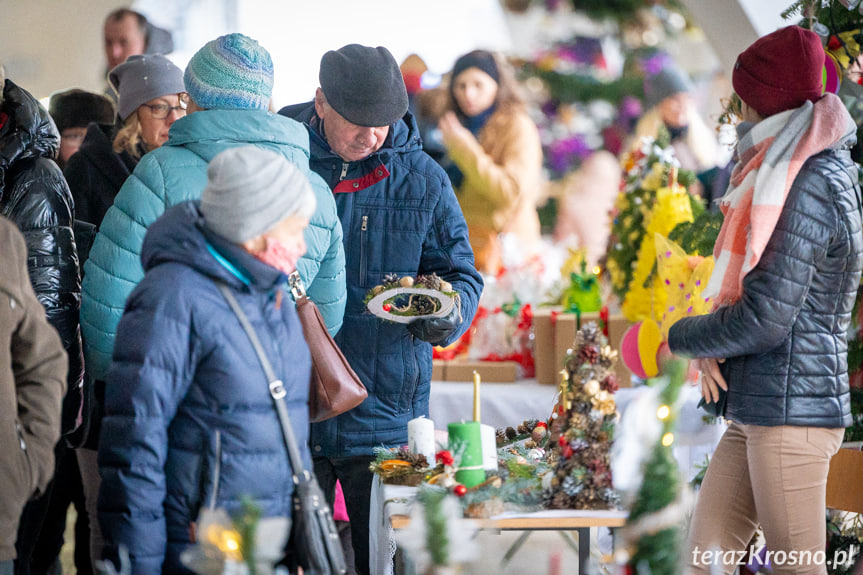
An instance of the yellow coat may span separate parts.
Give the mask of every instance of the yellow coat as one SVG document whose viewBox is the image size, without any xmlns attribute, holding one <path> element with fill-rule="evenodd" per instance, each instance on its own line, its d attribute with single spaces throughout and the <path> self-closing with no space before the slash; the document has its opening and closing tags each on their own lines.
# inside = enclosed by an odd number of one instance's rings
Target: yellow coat
<svg viewBox="0 0 863 575">
<path fill-rule="evenodd" d="M 457 148 L 449 148 L 449 155 L 464 175 L 463 183 L 456 192 L 467 223 L 478 270 L 493 273 L 500 267 L 500 249 L 498 234 L 511 233 L 517 237 L 521 246 L 528 252 L 537 246 L 540 236 L 540 226 L 536 206 L 542 188 L 542 150 L 537 126 L 521 108 L 505 107 L 494 112 L 480 132 L 477 140 L 472 140 Z"/>
</svg>

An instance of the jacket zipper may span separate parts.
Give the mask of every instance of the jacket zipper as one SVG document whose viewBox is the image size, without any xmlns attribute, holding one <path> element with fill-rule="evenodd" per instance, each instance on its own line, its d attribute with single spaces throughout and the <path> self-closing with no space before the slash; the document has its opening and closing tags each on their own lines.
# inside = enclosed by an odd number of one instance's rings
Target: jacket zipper
<svg viewBox="0 0 863 575">
<path fill-rule="evenodd" d="M 15 423 L 16 431 L 18 436 L 20 449 L 25 452 L 27 448 L 23 433 L 23 430 L 21 426 L 20 422 L 16 421 Z"/>
<path fill-rule="evenodd" d="M 221 434 L 220 430 L 215 430 L 215 459 L 213 469 L 212 491 L 211 493 L 210 500 L 207 507 L 212 510 L 216 508 L 217 496 L 219 488 L 221 467 Z"/>
<path fill-rule="evenodd" d="M 367 233 L 368 227 L 368 216 L 363 214 L 361 228 L 360 259 L 360 277 L 359 279 L 360 285 L 365 285 L 367 269 L 366 254 Z"/>
<path fill-rule="evenodd" d="M 349 165 L 348 163 L 343 163 L 339 180 L 340 181 L 344 180 L 346 178 Z"/>
</svg>

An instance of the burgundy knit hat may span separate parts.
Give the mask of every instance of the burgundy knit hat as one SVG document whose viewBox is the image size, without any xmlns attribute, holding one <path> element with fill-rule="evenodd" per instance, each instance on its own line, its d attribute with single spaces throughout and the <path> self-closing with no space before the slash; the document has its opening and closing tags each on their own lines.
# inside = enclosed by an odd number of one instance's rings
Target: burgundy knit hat
<svg viewBox="0 0 863 575">
<path fill-rule="evenodd" d="M 742 101 L 753 108 L 764 118 L 783 111 L 799 107 L 807 100 L 815 101 L 823 95 L 822 74 L 825 56 L 819 35 L 798 26 L 787 26 L 759 39 L 739 55 L 734 67 L 732 78 L 733 88 Z"/>
</svg>

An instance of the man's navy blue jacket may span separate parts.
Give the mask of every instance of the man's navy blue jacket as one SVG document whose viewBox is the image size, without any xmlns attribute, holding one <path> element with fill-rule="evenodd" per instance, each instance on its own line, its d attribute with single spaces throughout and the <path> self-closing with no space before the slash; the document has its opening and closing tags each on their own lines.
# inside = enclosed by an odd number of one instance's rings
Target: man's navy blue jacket
<svg viewBox="0 0 863 575">
<path fill-rule="evenodd" d="M 343 326 L 335 340 L 369 391 L 369 396 L 360 406 L 336 418 L 312 425 L 312 456 L 341 457 L 372 454 L 373 446 L 399 446 L 407 443 L 407 421 L 421 415 L 428 416 L 433 346 L 414 337 L 404 325 L 381 320 L 368 312 L 363 301 L 368 291 L 382 282 L 386 275 L 413 276 L 434 273 L 452 284 L 461 297 L 462 322 L 446 343 L 453 341 L 470 327 L 484 283 L 475 267 L 466 224 L 448 177 L 440 166 L 424 152 L 415 119 L 408 113 L 391 127 L 382 149 L 363 160 L 347 163 L 334 152 L 320 133 L 313 102 L 283 108 L 279 113 L 304 123 L 310 130 L 310 168 L 321 176 L 333 191 L 343 230 L 348 295 Z"/>
</svg>

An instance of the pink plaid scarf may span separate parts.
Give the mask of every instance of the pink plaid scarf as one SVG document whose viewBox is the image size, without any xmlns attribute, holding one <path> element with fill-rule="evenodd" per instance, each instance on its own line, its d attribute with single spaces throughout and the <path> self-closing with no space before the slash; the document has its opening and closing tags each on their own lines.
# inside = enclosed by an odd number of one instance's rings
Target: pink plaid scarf
<svg viewBox="0 0 863 575">
<path fill-rule="evenodd" d="M 702 297 L 714 298 L 714 307 L 733 303 L 741 297 L 743 279 L 757 264 L 775 228 L 789 191 L 802 166 L 807 159 L 823 150 L 840 146 L 856 131 L 856 126 L 840 99 L 833 94 L 828 94 L 814 103 L 808 102 L 799 108 L 770 116 L 739 135 L 737 150 L 738 161 L 733 170 L 728 190 L 719 203 L 725 218 L 714 249 L 715 265 L 713 273 Z"/>
</svg>

